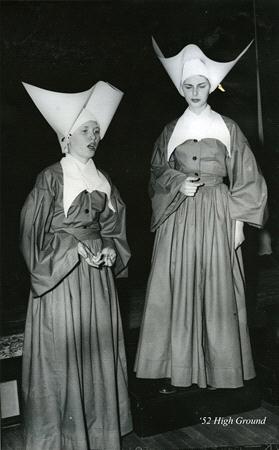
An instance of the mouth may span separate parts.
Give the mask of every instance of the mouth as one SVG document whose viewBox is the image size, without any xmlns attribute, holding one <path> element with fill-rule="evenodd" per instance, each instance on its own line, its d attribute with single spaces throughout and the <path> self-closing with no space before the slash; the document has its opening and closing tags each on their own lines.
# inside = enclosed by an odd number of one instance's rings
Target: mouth
<svg viewBox="0 0 279 450">
<path fill-rule="evenodd" d="M 88 149 L 92 151 L 96 150 L 96 148 L 94 144 L 90 144 L 86 147 L 90 148 Z"/>
<path fill-rule="evenodd" d="M 196 103 L 200 102 L 200 99 L 197 99 L 193 98 L 190 100 L 194 103 Z"/>
</svg>

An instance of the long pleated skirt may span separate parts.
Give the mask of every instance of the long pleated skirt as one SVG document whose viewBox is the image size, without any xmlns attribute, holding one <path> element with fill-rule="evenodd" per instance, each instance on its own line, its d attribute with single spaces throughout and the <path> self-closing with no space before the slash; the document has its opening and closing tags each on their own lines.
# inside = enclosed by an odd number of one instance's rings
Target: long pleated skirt
<svg viewBox="0 0 279 450">
<path fill-rule="evenodd" d="M 120 314 L 113 276 L 110 269 L 104 268 L 100 270 L 90 266 L 83 260 L 73 271 L 53 289 L 42 297 L 36 298 L 30 297 L 26 324 L 23 363 L 23 390 L 26 442 L 26 450 L 120 450 L 120 436 L 130 432 L 132 428 L 127 388 L 126 362 Z M 101 240 L 95 240 L 91 249 L 96 253 L 101 247 Z"/>
<path fill-rule="evenodd" d="M 195 197 L 188 197 L 180 206 L 157 230 L 155 239 L 150 277 L 148 283 L 146 300 L 135 366 L 136 376 L 144 378 L 171 378 L 172 385 L 184 387 L 196 384 L 203 389 L 208 385 L 218 388 L 235 388 L 243 386 L 243 382 L 255 376 L 246 317 L 243 268 L 241 250 L 234 251 L 234 238 L 235 222 L 231 220 L 228 205 L 228 190 L 225 184 L 200 188 Z"/>
</svg>

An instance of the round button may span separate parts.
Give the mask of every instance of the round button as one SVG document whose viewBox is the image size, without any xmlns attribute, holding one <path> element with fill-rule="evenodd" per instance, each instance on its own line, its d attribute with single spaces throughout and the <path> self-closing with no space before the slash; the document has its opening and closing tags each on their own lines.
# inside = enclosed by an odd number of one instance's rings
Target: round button
<svg viewBox="0 0 279 450">
<path fill-rule="evenodd" d="M 194 160 L 197 160 L 197 157 L 195 156 L 194 155 L 192 159 Z"/>
<path fill-rule="evenodd" d="M 86 229 L 87 227 L 88 226 L 83 226 L 83 229 Z"/>
<path fill-rule="evenodd" d="M 85 211 L 86 215 L 87 214 L 89 213 L 89 209 L 86 208 Z"/>
<path fill-rule="evenodd" d="M 193 140 L 195 143 L 199 141 L 196 139 Z"/>
</svg>

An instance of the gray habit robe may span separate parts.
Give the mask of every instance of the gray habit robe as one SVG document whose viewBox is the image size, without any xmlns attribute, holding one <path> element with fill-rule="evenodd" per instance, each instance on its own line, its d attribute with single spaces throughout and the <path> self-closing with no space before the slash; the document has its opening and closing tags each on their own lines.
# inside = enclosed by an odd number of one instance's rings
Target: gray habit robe
<svg viewBox="0 0 279 450">
<path fill-rule="evenodd" d="M 98 191 L 80 193 L 73 202 L 66 219 L 63 208 L 63 174 L 61 164 L 57 163 L 42 172 L 38 177 L 34 188 L 27 198 L 21 213 L 21 248 L 31 276 L 31 290 L 26 323 L 23 362 L 23 394 L 25 413 L 26 449 L 31 450 L 115 450 L 120 450 L 120 435 L 130 432 L 132 427 L 127 389 L 126 363 L 120 315 L 112 270 L 108 268 L 97 269 L 90 266 L 78 255 L 77 246 L 79 240 L 83 242 L 95 253 L 105 246 L 113 246 L 118 254 L 114 269 L 117 276 L 123 276 L 130 256 L 125 233 L 125 207 L 116 189 L 112 187 L 111 201 L 117 213 L 108 208 L 105 194 Z"/>
<path fill-rule="evenodd" d="M 231 158 L 222 142 L 216 139 L 188 140 L 176 148 L 169 161 L 167 161 L 167 145 L 174 128 L 175 121 L 166 127 L 156 143 L 152 161 L 150 191 L 153 209 L 152 228 L 156 233 L 144 312 L 135 366 L 136 376 L 144 378 L 170 378 L 173 385 L 184 387 L 196 384 L 202 388 L 208 385 L 218 388 L 235 388 L 243 386 L 243 381 L 255 377 L 246 318 L 243 265 L 240 248 L 234 250 L 235 221 L 239 220 L 260 228 L 263 224 L 267 193 L 265 181 L 260 173 L 247 141 L 238 126 L 230 119 L 223 117 L 231 136 Z M 179 191 L 181 184 L 189 175 L 198 176 L 205 185 L 199 188 L 194 197 L 187 197 Z M 224 176 L 228 178 L 229 186 L 223 183 Z"/>
</svg>

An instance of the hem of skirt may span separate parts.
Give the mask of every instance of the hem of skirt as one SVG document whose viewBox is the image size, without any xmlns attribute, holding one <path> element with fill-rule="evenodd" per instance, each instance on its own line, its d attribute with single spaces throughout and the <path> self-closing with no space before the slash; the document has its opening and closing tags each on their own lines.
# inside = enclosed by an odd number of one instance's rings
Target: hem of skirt
<svg viewBox="0 0 279 450">
<path fill-rule="evenodd" d="M 157 379 L 170 378 L 171 384 L 178 387 L 189 387 L 194 384 L 201 388 L 205 388 L 209 386 L 219 389 L 236 389 L 244 386 L 244 381 L 247 381 L 256 377 L 254 370 L 246 370 L 246 374 L 244 376 L 242 368 L 232 369 L 230 374 L 230 369 L 223 369 L 222 371 L 223 375 L 214 370 L 208 370 L 204 374 L 199 377 L 194 375 L 192 369 L 183 369 L 184 374 L 174 376 L 171 370 L 158 369 L 153 367 L 151 371 L 150 366 L 147 371 L 142 369 L 136 371 L 136 377 L 146 379 Z M 188 374 L 184 373 L 188 371 Z"/>
<path fill-rule="evenodd" d="M 124 430 L 121 430 L 121 437 L 123 437 L 132 432 L 133 431 L 133 427 L 131 424 L 131 426 Z"/>
<path fill-rule="evenodd" d="M 36 438 L 25 433 L 25 450 L 52 450 L 56 449 L 79 450 L 96 450 L 120 450 L 121 447 L 120 442 L 120 437 L 122 437 L 133 431 L 132 425 L 130 425 L 121 430 L 121 436 L 118 430 L 102 430 L 101 436 L 92 436 L 93 433 L 89 433 L 89 444 L 86 439 L 82 440 L 76 440 L 66 434 L 54 433 L 51 437 L 41 438 Z M 106 439 L 102 439 L 104 435 L 107 435 Z"/>
</svg>

